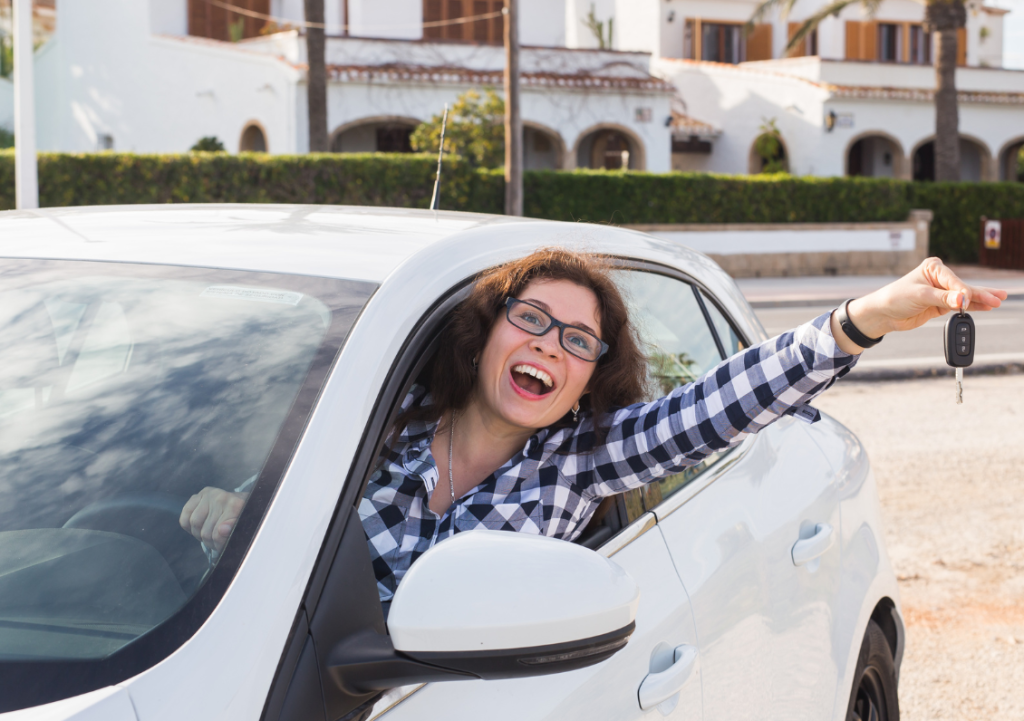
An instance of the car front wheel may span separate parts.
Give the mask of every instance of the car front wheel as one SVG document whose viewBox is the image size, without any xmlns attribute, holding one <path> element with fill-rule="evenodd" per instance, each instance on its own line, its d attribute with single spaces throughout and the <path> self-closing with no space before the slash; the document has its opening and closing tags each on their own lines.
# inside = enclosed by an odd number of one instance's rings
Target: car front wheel
<svg viewBox="0 0 1024 721">
<path fill-rule="evenodd" d="M 897 678 L 891 649 L 880 627 L 872 619 L 868 624 L 860 652 L 854 678 L 853 688 L 846 717 L 848 721 L 899 721 L 899 710 L 897 692 Z"/>
</svg>

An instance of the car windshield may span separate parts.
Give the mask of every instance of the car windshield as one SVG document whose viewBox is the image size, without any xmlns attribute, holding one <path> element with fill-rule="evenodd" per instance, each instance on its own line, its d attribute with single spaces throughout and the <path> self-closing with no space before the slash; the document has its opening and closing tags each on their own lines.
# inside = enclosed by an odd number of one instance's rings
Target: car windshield
<svg viewBox="0 0 1024 721">
<path fill-rule="evenodd" d="M 219 572 L 216 594 L 223 593 L 259 523 L 324 379 L 355 317 L 375 286 L 366 283 L 257 273 L 105 263 L 0 260 L 0 658 L 1 662 L 107 659 L 175 617 L 188 627 L 164 637 L 183 641 L 217 602 L 209 598 L 193 613 L 179 613 Z M 179 515 L 189 496 L 208 486 L 231 491 L 241 488 L 254 490 L 220 560 L 179 526 Z"/>
</svg>

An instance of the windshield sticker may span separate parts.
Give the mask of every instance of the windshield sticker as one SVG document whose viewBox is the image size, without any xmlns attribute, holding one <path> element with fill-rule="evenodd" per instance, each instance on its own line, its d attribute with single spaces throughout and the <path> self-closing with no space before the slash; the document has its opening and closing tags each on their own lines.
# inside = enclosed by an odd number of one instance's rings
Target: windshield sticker
<svg viewBox="0 0 1024 721">
<path fill-rule="evenodd" d="M 210 286 L 201 293 L 201 297 L 210 297 L 236 299 L 296 306 L 302 298 L 303 294 L 294 292 L 237 286 Z"/>
</svg>

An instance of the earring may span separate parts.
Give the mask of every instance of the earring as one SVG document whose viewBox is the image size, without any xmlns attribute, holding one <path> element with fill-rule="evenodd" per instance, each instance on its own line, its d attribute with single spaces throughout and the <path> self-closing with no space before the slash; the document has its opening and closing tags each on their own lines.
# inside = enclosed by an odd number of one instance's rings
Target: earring
<svg viewBox="0 0 1024 721">
<path fill-rule="evenodd" d="M 580 410 L 580 405 L 578 400 L 572 408 L 573 416 L 573 421 L 574 423 L 578 422 L 578 414 Z"/>
<path fill-rule="evenodd" d="M 472 360 L 472 366 L 474 371 L 478 371 L 478 357 L 474 357 Z"/>
</svg>

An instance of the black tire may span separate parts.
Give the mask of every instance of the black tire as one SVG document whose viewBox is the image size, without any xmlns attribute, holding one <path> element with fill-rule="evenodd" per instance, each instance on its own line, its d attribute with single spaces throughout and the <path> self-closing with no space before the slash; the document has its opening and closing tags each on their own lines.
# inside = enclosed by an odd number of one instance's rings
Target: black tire
<svg viewBox="0 0 1024 721">
<path fill-rule="evenodd" d="M 847 721 L 899 721 L 899 709 L 897 691 L 897 678 L 891 649 L 882 630 L 874 621 L 870 619 L 859 654 L 846 717 Z"/>
</svg>

